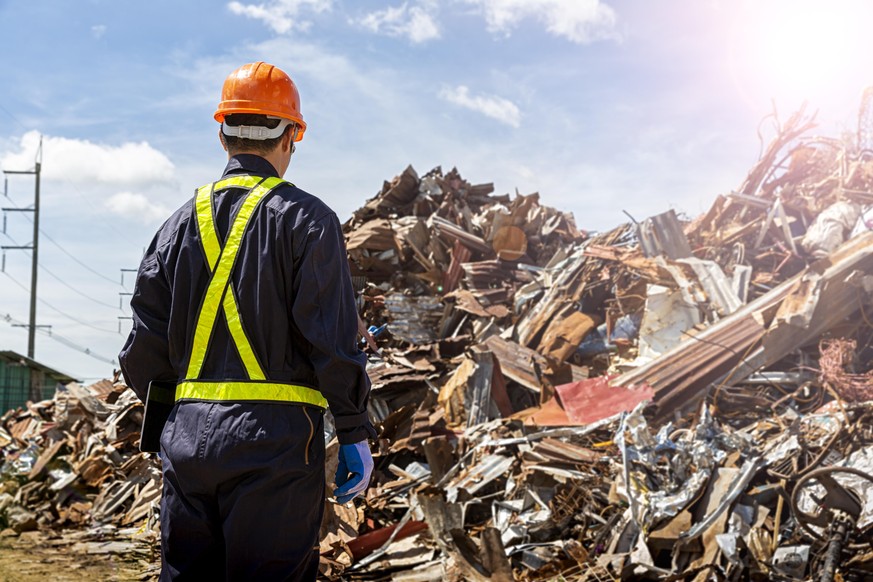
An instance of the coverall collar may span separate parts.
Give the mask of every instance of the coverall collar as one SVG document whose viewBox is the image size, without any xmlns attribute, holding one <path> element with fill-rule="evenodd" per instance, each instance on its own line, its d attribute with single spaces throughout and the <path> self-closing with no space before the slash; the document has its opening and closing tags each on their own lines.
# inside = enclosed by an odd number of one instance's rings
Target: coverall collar
<svg viewBox="0 0 873 582">
<path fill-rule="evenodd" d="M 268 177 L 280 177 L 277 171 L 270 162 L 260 156 L 253 154 L 237 154 L 230 158 L 224 171 L 222 178 L 240 174 L 249 174 Z"/>
</svg>

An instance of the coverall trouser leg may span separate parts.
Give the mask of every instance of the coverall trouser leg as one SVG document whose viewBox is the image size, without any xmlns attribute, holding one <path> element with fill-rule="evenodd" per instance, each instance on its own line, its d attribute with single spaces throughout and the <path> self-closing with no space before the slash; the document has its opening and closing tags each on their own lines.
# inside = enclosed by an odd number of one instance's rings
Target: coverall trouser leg
<svg viewBox="0 0 873 582">
<path fill-rule="evenodd" d="M 286 404 L 215 403 L 187 402 L 176 406 L 161 437 L 164 485 L 161 509 L 162 556 L 161 581 L 214 580 L 242 581 L 275 580 L 311 581 L 316 579 L 318 563 L 317 545 L 325 492 L 323 419 L 320 411 Z"/>
</svg>

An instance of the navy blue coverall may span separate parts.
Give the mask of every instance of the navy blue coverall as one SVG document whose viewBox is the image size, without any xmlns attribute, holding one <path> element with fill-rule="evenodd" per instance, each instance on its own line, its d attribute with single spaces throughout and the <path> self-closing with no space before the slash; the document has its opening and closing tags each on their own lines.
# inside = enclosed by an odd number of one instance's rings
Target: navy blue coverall
<svg viewBox="0 0 873 582">
<path fill-rule="evenodd" d="M 213 327 L 204 331 L 208 341 L 198 378 L 187 378 L 198 321 L 214 272 L 200 232 L 197 201 L 191 199 L 162 224 L 142 260 L 132 300 L 133 328 L 118 359 L 126 382 L 144 401 L 150 381 L 170 381 L 195 387 L 177 401 L 161 436 L 161 456 L 164 478 L 161 517 L 163 567 L 160 580 L 315 580 L 318 562 L 317 547 L 325 493 L 323 417 L 321 406 L 265 397 L 249 388 L 284 384 L 325 398 L 334 417 L 340 444 L 355 443 L 376 435 L 366 413 L 370 384 L 365 370 L 366 358 L 357 345 L 357 313 L 340 224 L 334 212 L 319 199 L 284 181 L 263 198 L 244 230 L 226 288 L 232 294 L 240 317 L 229 316 L 234 310 L 218 309 Z M 249 188 L 229 187 L 215 190 L 210 202 L 218 250 L 226 245 Z M 279 177 L 272 165 L 260 156 L 241 154 L 230 158 L 222 178 Z M 236 386 L 237 390 L 205 397 L 196 389 L 209 385 Z M 253 382 L 245 359 L 255 359 L 265 378 Z M 250 350 L 241 349 L 233 330 L 246 334 Z"/>
</svg>

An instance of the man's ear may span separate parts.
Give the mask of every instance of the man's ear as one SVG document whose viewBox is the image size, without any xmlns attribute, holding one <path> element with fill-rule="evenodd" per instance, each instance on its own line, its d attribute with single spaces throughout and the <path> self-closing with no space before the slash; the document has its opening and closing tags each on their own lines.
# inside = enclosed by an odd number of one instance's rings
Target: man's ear
<svg viewBox="0 0 873 582">
<path fill-rule="evenodd" d="M 220 142 L 224 150 L 227 151 L 228 148 L 225 139 L 224 135 L 221 129 L 219 127 L 219 131 L 218 133 Z"/>
<path fill-rule="evenodd" d="M 293 137 L 296 136 L 296 132 L 292 130 L 293 125 L 289 126 L 283 134 L 281 144 L 283 152 L 290 151 L 291 146 Z"/>
</svg>

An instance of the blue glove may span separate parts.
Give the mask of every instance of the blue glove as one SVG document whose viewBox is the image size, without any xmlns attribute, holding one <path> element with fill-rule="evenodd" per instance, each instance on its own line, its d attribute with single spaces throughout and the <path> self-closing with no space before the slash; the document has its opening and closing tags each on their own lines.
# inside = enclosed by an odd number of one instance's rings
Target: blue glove
<svg viewBox="0 0 873 582">
<path fill-rule="evenodd" d="M 337 487 L 334 492 L 337 503 L 342 504 L 347 503 L 367 489 L 373 469 L 374 464 L 367 440 L 352 444 L 339 445 L 339 460 L 335 480 Z"/>
</svg>

